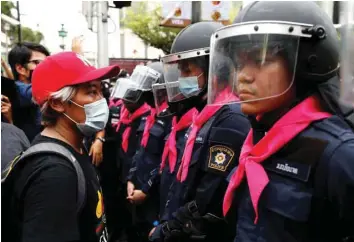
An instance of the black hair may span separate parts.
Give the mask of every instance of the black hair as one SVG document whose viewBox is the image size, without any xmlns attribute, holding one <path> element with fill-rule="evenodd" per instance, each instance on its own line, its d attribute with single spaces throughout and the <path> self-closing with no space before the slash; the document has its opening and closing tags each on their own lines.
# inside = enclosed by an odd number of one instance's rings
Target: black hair
<svg viewBox="0 0 354 242">
<path fill-rule="evenodd" d="M 118 75 L 117 78 L 119 78 L 123 77 L 123 78 L 128 76 L 129 73 L 124 69 L 121 69 L 121 70 Z"/>
<path fill-rule="evenodd" d="M 19 75 L 16 69 L 16 65 L 18 64 L 23 66 L 29 62 L 33 51 L 36 51 L 48 56 L 50 55 L 49 51 L 42 45 L 34 43 L 27 42 L 23 42 L 21 43 L 17 43 L 11 50 L 8 55 L 8 61 L 15 79 L 16 81 L 19 77 Z"/>
</svg>

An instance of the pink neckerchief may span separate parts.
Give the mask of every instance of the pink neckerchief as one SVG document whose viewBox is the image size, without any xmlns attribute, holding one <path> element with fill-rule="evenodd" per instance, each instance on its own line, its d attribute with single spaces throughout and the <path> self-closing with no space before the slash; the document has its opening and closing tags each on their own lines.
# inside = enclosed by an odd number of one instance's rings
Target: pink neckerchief
<svg viewBox="0 0 354 242">
<path fill-rule="evenodd" d="M 146 103 L 143 105 L 132 114 L 130 115 L 126 115 L 126 112 L 130 113 L 126 110 L 125 109 L 123 117 L 120 120 L 120 122 L 126 125 L 127 125 L 123 133 L 122 140 L 122 147 L 125 152 L 127 152 L 128 148 L 130 132 L 131 132 L 131 128 L 130 124 L 136 119 L 138 118 L 150 110 L 150 106 Z"/>
<path fill-rule="evenodd" d="M 122 105 L 123 104 L 122 99 L 117 99 L 119 100 L 115 101 L 114 100 L 112 97 L 109 101 L 109 108 L 113 107 L 114 105 L 116 107 Z"/>
<path fill-rule="evenodd" d="M 120 116 L 119 120 L 116 124 L 112 124 L 113 129 L 115 126 L 116 128 L 116 132 L 118 132 L 121 124 L 121 120 L 125 118 L 125 119 L 129 116 L 129 112 L 125 107 L 123 103 L 121 103 Z"/>
<path fill-rule="evenodd" d="M 149 137 L 150 133 L 150 129 L 151 129 L 155 122 L 156 114 L 156 110 L 155 108 L 151 108 L 151 112 L 149 116 L 147 117 L 145 125 L 141 142 L 141 145 L 145 148 L 148 142 Z"/>
<path fill-rule="evenodd" d="M 208 120 L 226 103 L 234 102 L 240 100 L 228 89 L 224 89 L 218 96 L 215 100 L 215 104 L 207 105 L 199 114 L 194 116 L 193 121 L 191 128 L 192 128 L 189 134 L 184 151 L 184 156 L 183 154 L 181 165 L 178 171 L 177 176 L 177 180 L 181 182 L 185 181 L 187 177 L 193 149 L 196 138 L 197 133 Z"/>
<path fill-rule="evenodd" d="M 165 102 L 161 104 L 159 111 L 161 112 L 168 108 L 168 104 L 169 103 Z"/>
<path fill-rule="evenodd" d="M 258 203 L 262 192 L 268 183 L 269 179 L 261 163 L 269 157 L 274 154 L 301 132 L 309 126 L 312 122 L 330 117 L 330 114 L 321 110 L 320 104 L 316 96 L 311 96 L 293 108 L 276 122 L 263 138 L 255 145 L 253 145 L 253 130 L 251 129 L 245 141 L 241 151 L 238 168 L 232 176 L 224 198 L 223 207 L 224 216 L 226 215 L 231 205 L 234 191 L 241 183 L 246 173 L 249 190 L 256 217 L 254 223 L 256 224 L 258 220 Z"/>
<path fill-rule="evenodd" d="M 182 117 L 177 124 L 177 117 L 173 117 L 172 124 L 172 126 L 170 134 L 165 144 L 164 148 L 160 170 L 161 172 L 165 166 L 167 158 L 168 157 L 170 173 L 174 171 L 176 163 L 177 158 L 176 139 L 176 134 L 177 132 L 186 128 L 191 125 L 194 115 L 199 112 L 194 108 L 185 113 Z"/>
</svg>

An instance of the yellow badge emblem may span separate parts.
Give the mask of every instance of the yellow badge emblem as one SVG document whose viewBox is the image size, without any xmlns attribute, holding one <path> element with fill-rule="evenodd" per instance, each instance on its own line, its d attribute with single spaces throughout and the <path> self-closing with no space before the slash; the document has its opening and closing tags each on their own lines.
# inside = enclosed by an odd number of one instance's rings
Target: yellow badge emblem
<svg viewBox="0 0 354 242">
<path fill-rule="evenodd" d="M 218 145 L 216 145 L 209 148 L 209 158 L 208 167 L 212 169 L 220 171 L 225 172 L 227 168 L 231 162 L 234 156 L 234 151 L 226 146 Z"/>
</svg>

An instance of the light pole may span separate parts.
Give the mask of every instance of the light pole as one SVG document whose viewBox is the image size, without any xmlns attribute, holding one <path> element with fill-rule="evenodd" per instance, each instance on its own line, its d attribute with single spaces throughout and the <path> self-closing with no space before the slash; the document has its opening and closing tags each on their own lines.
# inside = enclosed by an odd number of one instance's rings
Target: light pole
<svg viewBox="0 0 354 242">
<path fill-rule="evenodd" d="M 68 32 L 64 29 L 64 24 L 61 24 L 62 27 L 61 28 L 58 32 L 59 33 L 59 37 L 63 38 L 62 39 L 62 45 L 61 43 L 60 47 L 64 52 L 65 48 L 64 40 L 67 35 Z"/>
</svg>

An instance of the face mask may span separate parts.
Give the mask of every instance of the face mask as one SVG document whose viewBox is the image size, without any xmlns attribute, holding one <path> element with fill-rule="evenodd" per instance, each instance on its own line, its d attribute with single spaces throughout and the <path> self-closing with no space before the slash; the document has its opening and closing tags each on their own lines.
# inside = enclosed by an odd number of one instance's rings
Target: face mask
<svg viewBox="0 0 354 242">
<path fill-rule="evenodd" d="M 83 108 L 85 111 L 86 119 L 85 123 L 78 123 L 64 113 L 65 116 L 75 123 L 84 136 L 89 137 L 100 131 L 104 129 L 107 123 L 109 115 L 109 109 L 106 100 L 103 98 L 95 102 L 82 106 L 72 101 L 69 102 L 71 102 L 77 106 Z"/>
<path fill-rule="evenodd" d="M 178 80 L 179 84 L 179 88 L 182 94 L 187 98 L 191 97 L 192 96 L 200 91 L 198 83 L 198 78 L 204 73 L 202 73 L 198 76 L 184 77 L 180 77 Z"/>
</svg>

